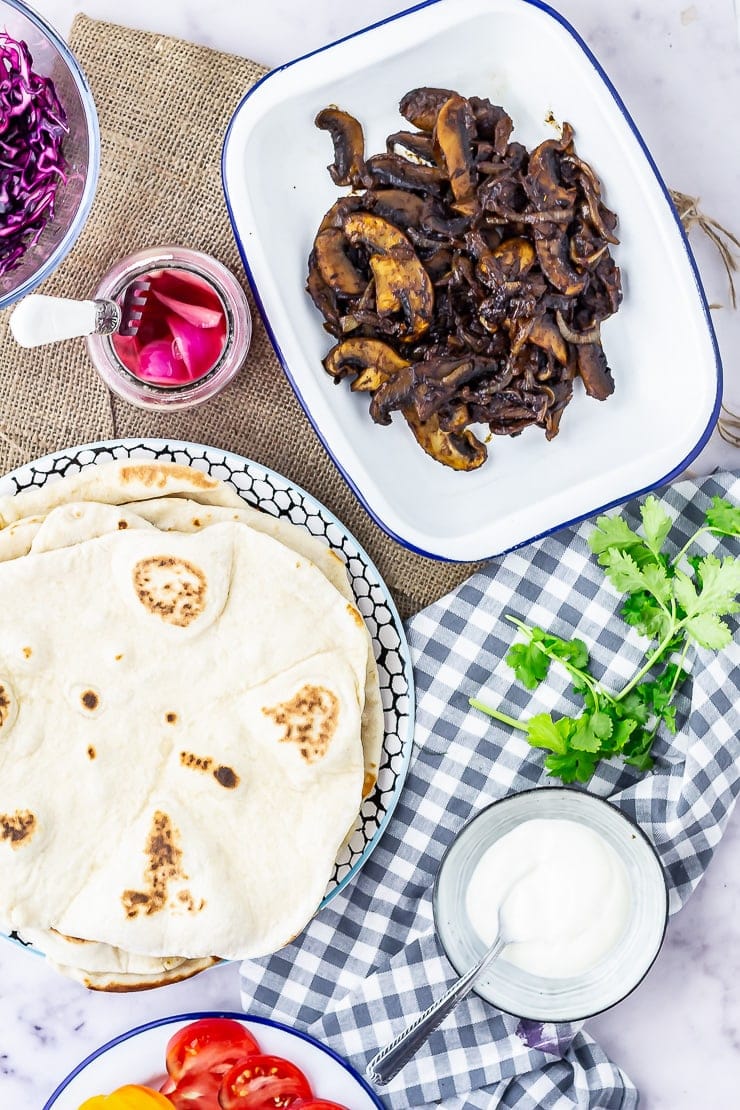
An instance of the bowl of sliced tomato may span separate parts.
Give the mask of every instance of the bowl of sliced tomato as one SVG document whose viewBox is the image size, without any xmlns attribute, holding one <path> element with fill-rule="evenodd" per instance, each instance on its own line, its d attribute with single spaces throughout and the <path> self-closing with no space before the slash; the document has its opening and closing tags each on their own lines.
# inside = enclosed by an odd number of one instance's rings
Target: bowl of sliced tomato
<svg viewBox="0 0 740 1110">
<path fill-rule="evenodd" d="M 334 1051 L 303 1032 L 270 1019 L 235 1013 L 208 1012 L 172 1016 L 132 1029 L 104 1045 L 81 1062 L 58 1086 L 44 1106 L 44 1110 L 201 1110 L 381 1110 L 384 1105 L 364 1079 Z"/>
</svg>

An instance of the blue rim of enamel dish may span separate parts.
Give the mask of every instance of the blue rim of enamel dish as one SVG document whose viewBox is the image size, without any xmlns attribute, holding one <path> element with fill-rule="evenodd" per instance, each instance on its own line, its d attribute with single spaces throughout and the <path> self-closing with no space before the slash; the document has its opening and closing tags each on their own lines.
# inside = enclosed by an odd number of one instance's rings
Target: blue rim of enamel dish
<svg viewBox="0 0 740 1110">
<path fill-rule="evenodd" d="M 336 456 L 302 395 L 280 346 L 265 308 L 235 222 L 225 171 L 226 156 L 233 127 L 241 108 L 260 86 L 276 74 L 312 57 L 378 28 L 437 4 L 452 0 L 424 0 L 418 4 L 345 36 L 273 69 L 257 81 L 243 96 L 230 121 L 224 138 L 221 166 L 223 190 L 234 236 L 248 280 L 267 332 L 286 376 L 312 427 L 340 473 L 368 514 L 388 535 L 406 549 L 439 562 L 478 562 L 502 556 L 644 494 L 677 478 L 705 447 L 710 438 L 719 415 L 722 395 L 722 363 L 719 348 L 706 297 L 693 253 L 668 189 L 642 136 L 618 92 L 595 55 L 572 25 L 559 13 L 541 0 L 519 0 L 551 17 L 574 39 L 608 90 L 638 143 L 660 188 L 679 231 L 694 281 L 714 354 L 717 377 L 715 400 L 707 426 L 697 442 L 684 459 L 661 478 L 536 534 L 508 548 L 471 559 L 453 559 L 421 548 L 393 531 L 381 518 Z"/>
<path fill-rule="evenodd" d="M 366 1080 L 357 1072 L 351 1064 L 333 1050 L 304 1032 L 272 1019 L 250 1015 L 245 1013 L 216 1010 L 187 1013 L 158 1019 L 132 1029 L 110 1040 L 85 1058 L 57 1087 L 44 1105 L 43 1110 L 52 1110 L 59 1097 L 80 1073 L 103 1054 L 136 1036 L 167 1025 L 210 1018 L 223 1018 L 280 1029 L 310 1044 L 331 1058 L 350 1074 L 379 1110 L 385 1110 L 385 1107 Z"/>
<path fill-rule="evenodd" d="M 322 900 L 316 911 L 317 915 L 351 882 L 368 860 L 380 841 L 394 813 L 406 780 L 414 743 L 415 709 L 415 689 L 413 667 L 408 642 L 402 620 L 384 579 L 373 561 L 351 531 L 318 499 L 282 474 L 262 464 L 229 450 L 176 439 L 127 437 L 122 439 L 97 441 L 54 452 L 16 468 L 0 478 L 0 488 L 6 485 L 17 473 L 34 466 L 42 466 L 49 461 L 97 449 L 132 448 L 139 447 L 150 450 L 175 452 L 192 448 L 205 450 L 223 458 L 235 471 L 244 470 L 245 465 L 285 484 L 305 499 L 305 503 L 321 512 L 340 532 L 349 537 L 363 560 L 375 575 L 382 589 L 385 603 L 389 610 L 399 638 L 398 651 L 402 659 L 407 686 L 408 710 L 408 722 L 405 736 L 401 737 L 403 745 L 403 757 L 391 798 L 372 838 L 348 872 Z M 1 937 L 36 955 L 44 956 L 38 949 L 4 933 L 0 933 Z"/>
</svg>

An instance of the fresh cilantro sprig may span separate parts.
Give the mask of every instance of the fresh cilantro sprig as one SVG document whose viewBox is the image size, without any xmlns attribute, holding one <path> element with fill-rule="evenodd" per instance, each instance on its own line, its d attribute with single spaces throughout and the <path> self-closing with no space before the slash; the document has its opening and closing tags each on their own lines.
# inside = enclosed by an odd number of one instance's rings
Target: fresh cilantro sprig
<svg viewBox="0 0 740 1110">
<path fill-rule="evenodd" d="M 625 622 L 652 642 L 643 661 L 629 681 L 619 691 L 609 691 L 591 674 L 588 647 L 578 638 L 567 640 L 508 616 L 525 638 L 511 647 L 505 659 L 522 685 L 534 691 L 547 677 L 553 663 L 565 669 L 571 678 L 572 690 L 584 703 L 579 715 L 554 717 L 544 712 L 521 721 L 472 697 L 469 704 L 508 726 L 523 731 L 532 745 L 546 750 L 545 766 L 549 773 L 565 782 L 588 781 L 600 760 L 621 756 L 624 762 L 644 772 L 653 767 L 652 746 L 660 726 L 676 734 L 675 694 L 689 675 L 683 666 L 690 646 L 719 651 L 731 642 L 732 632 L 724 617 L 740 611 L 740 558 L 690 555 L 689 551 L 703 533 L 726 537 L 740 537 L 740 507 L 715 496 L 702 525 L 673 558 L 664 550 L 673 522 L 655 496 L 649 496 L 641 506 L 642 534 L 632 530 L 622 516 L 600 516 L 588 543 L 610 582 L 625 598 L 620 612 Z"/>
</svg>

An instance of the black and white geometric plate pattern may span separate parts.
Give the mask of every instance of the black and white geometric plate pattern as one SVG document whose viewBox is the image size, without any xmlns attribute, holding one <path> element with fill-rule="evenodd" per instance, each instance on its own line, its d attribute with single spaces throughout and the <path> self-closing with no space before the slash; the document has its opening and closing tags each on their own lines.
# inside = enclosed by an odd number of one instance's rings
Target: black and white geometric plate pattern
<svg viewBox="0 0 740 1110">
<path fill-rule="evenodd" d="M 20 467 L 0 479 L 0 495 L 12 494 L 75 474 L 85 467 L 124 458 L 137 458 L 170 461 L 193 466 L 231 485 L 250 506 L 284 519 L 322 539 L 345 561 L 357 605 L 371 634 L 379 675 L 385 723 L 384 743 L 375 790 L 364 800 L 354 833 L 340 853 L 320 909 L 345 886 L 369 858 L 393 812 L 407 772 L 413 741 L 414 717 L 414 693 L 412 665 L 399 613 L 378 571 L 361 546 L 329 510 L 309 494 L 269 468 L 227 451 L 185 442 L 150 439 L 127 439 L 96 443 L 59 451 Z"/>
</svg>

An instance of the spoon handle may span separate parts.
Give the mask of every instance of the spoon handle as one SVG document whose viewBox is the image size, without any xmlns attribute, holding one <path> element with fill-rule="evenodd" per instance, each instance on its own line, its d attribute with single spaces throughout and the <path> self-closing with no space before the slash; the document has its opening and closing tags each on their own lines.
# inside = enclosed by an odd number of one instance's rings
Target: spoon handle
<svg viewBox="0 0 740 1110">
<path fill-rule="evenodd" d="M 76 300 L 39 294 L 32 294 L 23 299 L 14 309 L 9 322 L 11 331 L 17 343 L 22 347 L 31 348 L 66 339 L 94 334 L 109 334 L 117 330 L 121 322 L 121 310 L 113 300 Z"/>
<path fill-rule="evenodd" d="M 432 1004 L 389 1044 L 372 1058 L 366 1069 L 366 1077 L 376 1085 L 383 1086 L 392 1080 L 451 1012 L 471 991 L 477 978 L 500 954 L 509 941 L 499 933 L 495 941 L 476 964 L 453 984 L 442 997 Z"/>
</svg>

